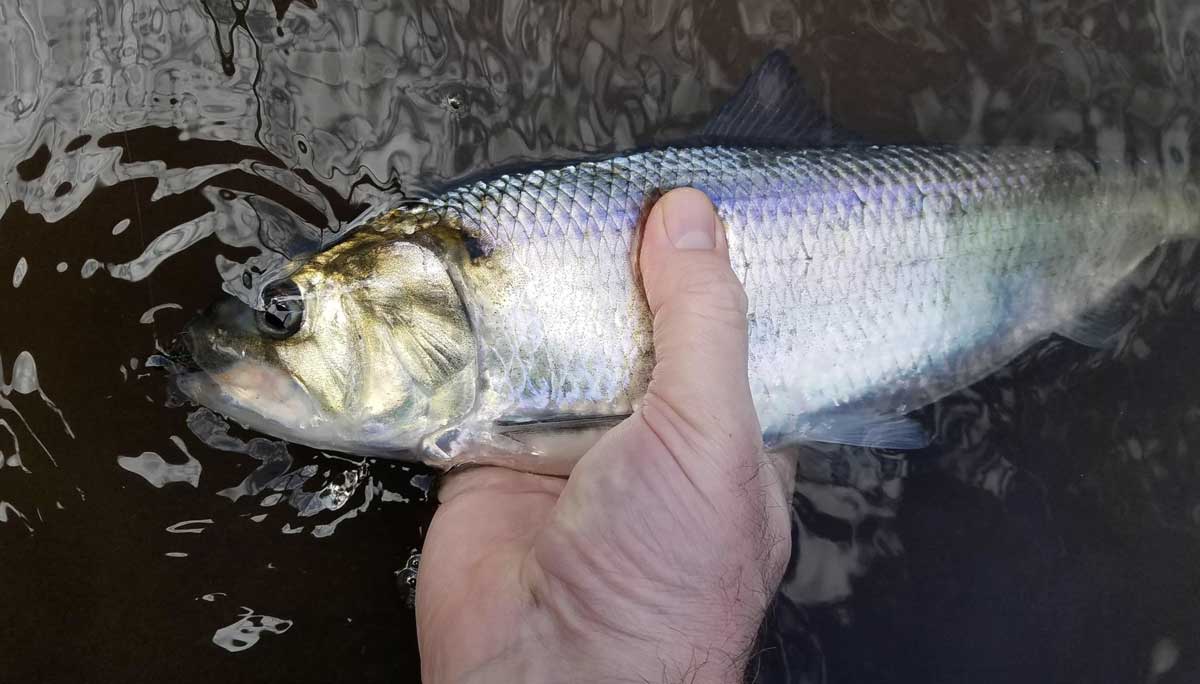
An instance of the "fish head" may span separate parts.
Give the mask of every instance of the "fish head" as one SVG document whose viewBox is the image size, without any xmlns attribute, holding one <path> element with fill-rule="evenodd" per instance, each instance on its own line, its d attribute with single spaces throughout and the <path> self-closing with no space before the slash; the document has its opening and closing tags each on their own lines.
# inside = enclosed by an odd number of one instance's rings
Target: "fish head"
<svg viewBox="0 0 1200 684">
<path fill-rule="evenodd" d="M 232 297 L 217 302 L 188 325 L 181 340 L 190 359 L 189 367 L 175 375 L 177 388 L 193 400 L 261 432 L 311 446 L 370 455 L 391 455 L 416 448 L 423 437 L 449 425 L 469 411 L 474 399 L 477 378 L 476 345 L 469 317 L 435 239 L 363 231 L 319 254 L 287 276 L 266 284 L 254 307 Z"/>
</svg>

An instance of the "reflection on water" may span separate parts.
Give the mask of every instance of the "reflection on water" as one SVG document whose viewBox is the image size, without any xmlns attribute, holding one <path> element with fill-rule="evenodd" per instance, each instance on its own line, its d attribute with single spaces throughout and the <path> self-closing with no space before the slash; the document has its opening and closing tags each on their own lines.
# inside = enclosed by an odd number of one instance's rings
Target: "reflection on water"
<svg viewBox="0 0 1200 684">
<path fill-rule="evenodd" d="M 243 608 L 239 619 L 234 623 L 219 629 L 215 632 L 212 638 L 212 643 L 229 652 L 237 652 L 245 650 L 255 645 L 264 633 L 271 634 L 282 634 L 288 631 L 292 625 L 292 621 L 264 615 L 255 614 L 251 608 Z"/>
<path fill-rule="evenodd" d="M 152 361 L 188 317 L 223 289 L 251 297 L 282 261 L 320 248 L 381 197 L 427 191 L 489 168 L 612 152 L 679 139 L 695 130 L 765 53 L 783 45 L 838 123 L 878 142 L 1033 143 L 1102 152 L 1106 159 L 1164 158 L 1188 167 L 1198 99 L 1200 12 L 1189 0 L 1062 2 L 848 2 L 722 1 L 415 2 L 326 0 L 0 0 L 0 579 L 5 667 L 33 682 L 52 672 L 82 680 L 241 679 L 261 671 L 319 681 L 395 679 L 417 672 L 407 584 L 428 515 L 426 472 L 417 467 L 324 454 L 244 432 L 214 414 L 175 402 Z M 1166 250 L 1144 276 L 1135 331 L 1117 350 L 1092 352 L 1056 339 L 1032 349 L 998 375 L 923 411 L 939 436 L 933 448 L 908 456 L 823 446 L 803 453 L 795 512 L 798 553 L 764 641 L 762 681 L 1190 681 L 1200 674 L 1200 608 L 1200 463 L 1191 447 L 1200 436 L 1196 255 L 1187 245 Z M 234 663 L 215 647 L 253 650 Z"/>
</svg>

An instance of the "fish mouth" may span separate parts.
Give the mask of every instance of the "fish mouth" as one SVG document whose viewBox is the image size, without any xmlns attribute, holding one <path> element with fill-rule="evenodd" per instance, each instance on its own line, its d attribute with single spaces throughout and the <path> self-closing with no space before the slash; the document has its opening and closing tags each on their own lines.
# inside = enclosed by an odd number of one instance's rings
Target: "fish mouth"
<svg viewBox="0 0 1200 684">
<path fill-rule="evenodd" d="M 194 356 L 194 338 L 189 330 L 185 330 L 174 337 L 162 355 L 168 364 L 167 370 L 176 374 L 198 372 L 203 370 Z"/>
<path fill-rule="evenodd" d="M 320 432 L 326 416 L 306 388 L 285 369 L 254 353 L 246 353 L 246 346 L 254 339 L 253 310 L 236 299 L 228 298 L 217 302 L 195 317 L 171 342 L 165 351 L 163 364 L 170 371 L 174 388 L 193 402 L 224 414 L 260 431 L 292 438 L 309 431 Z"/>
<path fill-rule="evenodd" d="M 189 333 L 185 331 L 175 336 L 165 349 L 161 349 L 161 353 L 151 355 L 146 362 L 146 366 L 152 368 L 160 368 L 172 376 L 180 376 L 204 371 L 196 361 L 192 352 L 192 344 Z"/>
<path fill-rule="evenodd" d="M 243 359 L 245 355 L 237 351 L 238 343 L 259 337 L 253 323 L 254 310 L 236 298 L 228 297 L 214 303 L 192 318 L 183 330 L 174 337 L 164 351 L 165 365 L 173 372 L 182 374 L 200 372 L 216 374 L 228 369 Z"/>
<path fill-rule="evenodd" d="M 176 373 L 171 377 L 174 389 L 193 403 L 216 412 L 248 428 L 283 440 L 316 448 L 343 451 L 364 455 L 391 454 L 395 449 L 384 450 L 371 443 L 357 441 L 355 428 L 326 414 L 300 383 L 285 372 L 257 360 L 237 360 L 220 369 Z"/>
<path fill-rule="evenodd" d="M 204 349 L 197 342 L 197 330 L 202 331 L 207 324 L 201 315 L 195 319 L 181 332 L 174 337 L 162 352 L 151 357 L 148 365 L 162 368 L 172 375 L 184 375 L 196 373 L 217 373 L 233 364 L 235 360 L 231 355 Z"/>
<path fill-rule="evenodd" d="M 252 429 L 293 441 L 309 444 L 320 443 L 331 428 L 321 408 L 300 382 L 285 371 L 260 360 L 249 358 L 234 358 L 226 353 L 197 347 L 193 339 L 181 334 L 181 349 L 170 363 L 171 380 L 174 390 L 192 402 L 227 416 Z"/>
</svg>

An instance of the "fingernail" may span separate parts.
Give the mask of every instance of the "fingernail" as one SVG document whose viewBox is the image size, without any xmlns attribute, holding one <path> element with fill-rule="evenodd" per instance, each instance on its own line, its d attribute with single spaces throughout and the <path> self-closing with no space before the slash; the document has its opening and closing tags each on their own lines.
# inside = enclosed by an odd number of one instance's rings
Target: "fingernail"
<svg viewBox="0 0 1200 684">
<path fill-rule="evenodd" d="M 666 198 L 667 205 L 663 207 L 663 218 L 668 238 L 675 248 L 681 250 L 710 250 L 715 248 L 716 244 L 715 232 L 716 228 L 715 214 L 710 201 L 700 191 L 684 191 L 675 193 Z"/>
</svg>

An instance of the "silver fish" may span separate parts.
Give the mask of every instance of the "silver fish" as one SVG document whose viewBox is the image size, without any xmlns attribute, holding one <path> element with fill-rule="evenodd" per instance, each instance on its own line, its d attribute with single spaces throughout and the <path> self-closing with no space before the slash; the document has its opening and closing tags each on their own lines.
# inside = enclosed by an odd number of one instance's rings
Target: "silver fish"
<svg viewBox="0 0 1200 684">
<path fill-rule="evenodd" d="M 796 149 L 711 146 L 662 149 L 469 183 L 427 200 L 400 203 L 366 218 L 349 236 L 266 288 L 259 311 L 230 299 L 191 324 L 186 337 L 200 372 L 179 375 L 179 386 L 195 400 L 261 431 L 311 446 L 374 455 L 420 458 L 443 467 L 478 458 L 542 472 L 564 472 L 602 431 L 637 408 L 652 369 L 651 323 L 633 263 L 640 225 L 655 197 L 671 187 L 696 186 L 712 199 L 728 233 L 733 267 L 749 294 L 750 384 L 768 448 L 783 448 L 807 439 L 903 448 L 921 445 L 924 433 L 905 414 L 988 375 L 1035 342 L 1057 332 L 1091 343 L 1104 336 L 1096 317 L 1134 268 L 1165 240 L 1196 233 L 1197 192 L 1192 185 L 1152 164 L 1106 171 L 1079 153 L 1032 149 L 866 146 Z"/>
</svg>

